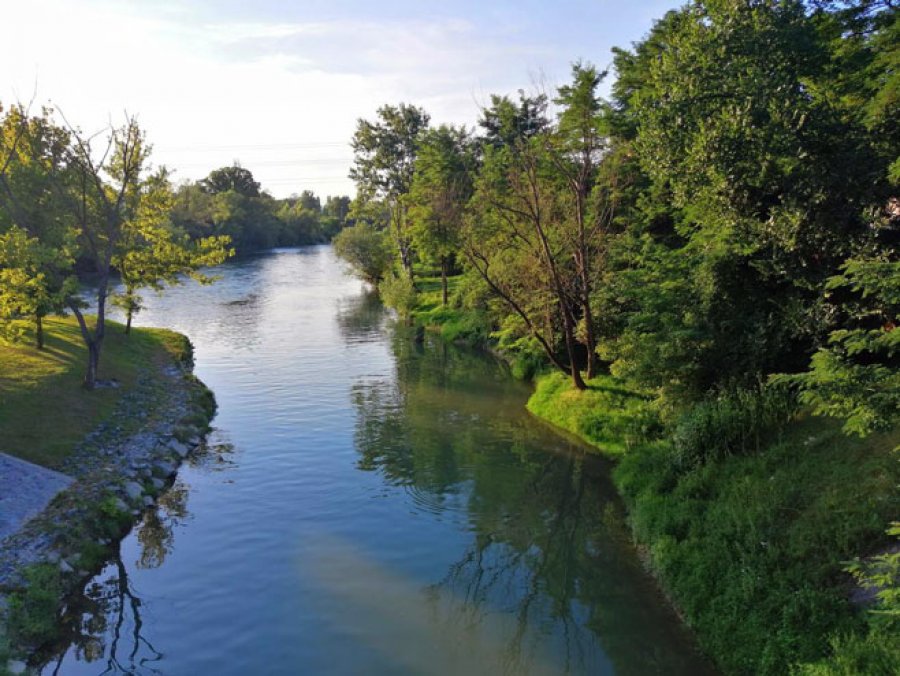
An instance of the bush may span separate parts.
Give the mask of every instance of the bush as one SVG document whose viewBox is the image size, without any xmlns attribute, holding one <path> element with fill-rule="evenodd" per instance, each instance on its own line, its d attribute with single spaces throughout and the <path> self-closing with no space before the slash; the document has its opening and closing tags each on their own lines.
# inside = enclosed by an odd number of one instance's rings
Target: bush
<svg viewBox="0 0 900 676">
<path fill-rule="evenodd" d="M 761 386 L 755 389 L 740 389 L 725 393 L 696 405 L 680 417 L 671 436 L 675 464 L 685 469 L 695 467 L 711 459 L 759 450 L 761 446 L 778 434 L 797 412 L 796 396 L 788 387 L 775 385 Z"/>
<path fill-rule="evenodd" d="M 333 240 L 334 251 L 341 258 L 345 260 L 356 274 L 369 283 L 376 284 L 384 278 L 392 263 L 392 252 L 386 234 L 365 223 L 361 223 L 344 229 Z"/>
<path fill-rule="evenodd" d="M 395 310 L 401 319 L 408 321 L 417 303 L 417 293 L 414 285 L 407 275 L 391 273 L 378 285 L 379 292 L 385 305 Z"/>
</svg>

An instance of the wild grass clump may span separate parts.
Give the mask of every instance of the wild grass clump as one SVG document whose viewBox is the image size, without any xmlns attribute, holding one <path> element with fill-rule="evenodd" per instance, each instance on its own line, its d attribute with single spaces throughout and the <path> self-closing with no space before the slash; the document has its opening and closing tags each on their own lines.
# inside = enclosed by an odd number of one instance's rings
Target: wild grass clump
<svg viewBox="0 0 900 676">
<path fill-rule="evenodd" d="M 796 414 L 798 409 L 796 397 L 791 388 L 774 385 L 761 385 L 752 389 L 738 389 L 721 393 L 692 407 L 679 418 L 671 436 L 674 462 L 683 469 L 693 468 L 711 459 L 721 458 L 728 455 L 756 452 L 780 433 Z"/>
<path fill-rule="evenodd" d="M 672 442 L 663 440 L 635 447 L 621 457 L 613 476 L 625 500 L 636 540 L 646 547 L 652 567 L 696 633 L 704 651 L 715 659 L 726 674 L 785 674 L 793 663 L 815 663 L 829 653 L 829 637 L 842 636 L 843 649 L 859 652 L 867 624 L 848 598 L 851 580 L 845 571 L 847 559 L 886 545 L 884 526 L 900 509 L 900 496 L 895 489 L 900 479 L 900 464 L 894 451 L 899 435 L 874 437 L 864 440 L 844 436 L 837 421 L 803 416 L 757 453 L 721 455 L 687 470 L 673 462 Z"/>
</svg>

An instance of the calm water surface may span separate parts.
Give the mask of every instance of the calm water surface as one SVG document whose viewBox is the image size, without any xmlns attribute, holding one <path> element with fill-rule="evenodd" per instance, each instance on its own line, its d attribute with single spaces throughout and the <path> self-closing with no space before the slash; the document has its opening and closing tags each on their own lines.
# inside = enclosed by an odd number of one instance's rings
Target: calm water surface
<svg viewBox="0 0 900 676">
<path fill-rule="evenodd" d="M 418 345 L 392 323 L 376 300 L 344 272 L 328 247 L 277 251 L 225 266 L 218 284 L 177 288 L 160 298 L 151 294 L 137 324 L 172 327 L 189 335 L 195 346 L 196 374 L 215 391 L 220 406 L 208 448 L 183 467 L 173 488 L 122 543 L 120 556 L 89 584 L 68 618 L 75 631 L 41 673 L 214 675 L 295 674 L 705 674 L 691 642 L 641 569 L 627 536 L 606 466 L 575 442 L 559 436 L 524 412 L 529 387 L 515 381 L 491 358 L 435 342 Z"/>
</svg>

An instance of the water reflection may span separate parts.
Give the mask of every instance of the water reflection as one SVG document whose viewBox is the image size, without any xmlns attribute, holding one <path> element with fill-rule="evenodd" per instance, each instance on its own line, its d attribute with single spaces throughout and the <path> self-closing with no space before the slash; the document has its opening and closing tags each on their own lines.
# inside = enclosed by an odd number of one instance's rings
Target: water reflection
<svg viewBox="0 0 900 676">
<path fill-rule="evenodd" d="M 687 674 L 705 673 L 705 665 L 684 650 L 685 635 L 677 630 L 660 597 L 656 606 L 634 600 L 636 587 L 652 595 L 652 585 L 639 568 L 623 527 L 622 509 L 601 459 L 584 454 L 578 443 L 566 441 L 510 404 L 528 395 L 495 361 L 439 343 L 420 346 L 402 332 L 395 334 L 392 345 L 396 361 L 396 378 L 359 379 L 350 394 L 357 412 L 355 437 L 361 469 L 380 472 L 387 482 L 407 490 L 417 510 L 439 516 L 455 511 L 465 518 L 472 541 L 443 577 L 425 588 L 417 605 L 408 600 L 417 596 L 404 593 L 406 615 L 429 612 L 442 629 L 468 646 L 490 646 L 491 657 L 479 658 L 508 674 L 542 673 L 549 654 L 556 673 Z M 359 555 L 347 556 L 359 566 Z M 476 673 L 502 673 L 483 669 Z"/>
<path fill-rule="evenodd" d="M 349 344 L 370 342 L 374 336 L 379 336 L 385 321 L 385 312 L 378 295 L 374 290 L 366 288 L 357 295 L 339 298 L 336 303 L 336 323 L 344 340 Z"/>
<path fill-rule="evenodd" d="M 65 618 L 73 642 L 52 652 L 44 673 L 93 676 L 99 673 L 252 674 L 704 673 L 690 642 L 642 570 L 623 530 L 621 513 L 604 464 L 524 413 L 529 387 L 513 380 L 498 361 L 427 339 L 423 344 L 388 320 L 376 297 L 346 276 L 329 248 L 317 247 L 238 260 L 220 268 L 224 279 L 212 286 L 187 285 L 150 298 L 138 322 L 187 332 L 196 346 L 197 375 L 215 392 L 220 407 L 213 447 L 183 466 L 174 489 L 121 544 L 121 555 L 92 580 Z"/>
<path fill-rule="evenodd" d="M 133 582 L 121 549 L 117 549 L 115 555 L 78 595 L 70 599 L 62 620 L 64 639 L 39 660 L 45 665 L 40 674 L 64 674 L 63 664 L 66 659 L 98 665 L 97 674 L 164 674 L 159 663 L 164 655 L 148 637 L 144 617 L 145 605 Z M 162 566 L 175 546 L 175 535 L 178 527 L 190 519 L 188 504 L 190 493 L 189 486 L 177 479 L 145 513 L 133 532 L 134 539 L 139 544 L 137 560 L 133 562 L 136 570 L 150 570 Z M 190 465 L 215 471 L 231 463 L 232 445 L 223 442 L 203 446 L 187 460 Z"/>
</svg>

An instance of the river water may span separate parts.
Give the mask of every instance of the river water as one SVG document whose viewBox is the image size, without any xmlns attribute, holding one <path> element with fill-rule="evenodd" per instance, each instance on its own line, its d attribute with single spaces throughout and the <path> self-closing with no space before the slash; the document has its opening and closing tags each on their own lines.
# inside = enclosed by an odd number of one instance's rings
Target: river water
<svg viewBox="0 0 900 676">
<path fill-rule="evenodd" d="M 606 464 L 573 440 L 560 436 L 524 410 L 530 387 L 513 380 L 494 358 L 427 339 L 423 346 L 391 321 L 376 299 L 344 271 L 328 246 L 275 251 L 224 266 L 216 285 L 175 287 L 160 298 L 151 292 L 136 324 L 169 327 L 188 334 L 195 345 L 196 373 L 215 393 L 220 407 L 207 448 L 182 467 L 176 484 L 122 543 L 119 556 L 90 582 L 67 614 L 71 637 L 55 651 L 41 673 L 214 675 L 299 674 L 701 674 L 709 671 L 690 639 L 642 569 L 628 537 Z"/>
</svg>

